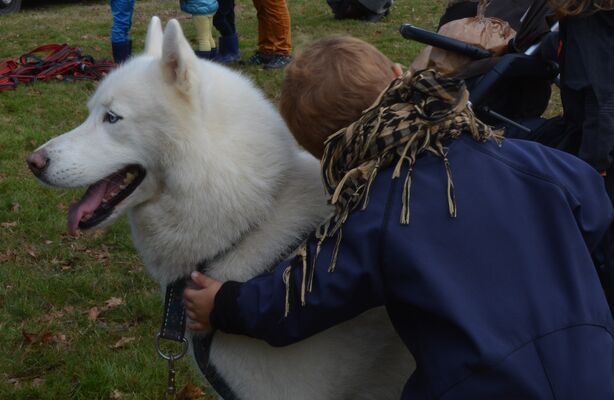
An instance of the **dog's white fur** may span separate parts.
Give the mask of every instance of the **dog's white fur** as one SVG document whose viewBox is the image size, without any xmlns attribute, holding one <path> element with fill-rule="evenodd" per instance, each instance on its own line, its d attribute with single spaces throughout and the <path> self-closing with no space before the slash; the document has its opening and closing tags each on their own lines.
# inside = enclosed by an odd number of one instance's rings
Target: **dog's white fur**
<svg viewBox="0 0 614 400">
<path fill-rule="evenodd" d="M 242 281 L 266 270 L 279 257 L 317 225 L 328 213 L 320 181 L 317 161 L 299 149 L 277 112 L 248 79 L 225 67 L 197 59 L 176 20 L 171 20 L 163 34 L 159 19 L 154 16 L 148 30 L 145 53 L 132 59 L 109 75 L 100 85 L 88 104 L 90 115 L 82 125 L 42 145 L 47 152 L 49 164 L 42 179 L 54 187 L 80 187 L 89 185 L 130 164 L 140 164 L 148 171 L 145 180 L 115 211 L 104 223 L 109 224 L 127 211 L 134 242 L 149 272 L 162 286 L 189 273 L 199 261 L 213 257 L 237 241 L 236 247 L 208 268 L 209 275 L 217 279 Z M 218 332 L 212 344 L 211 361 L 240 399 L 258 400 L 343 399 L 397 399 L 413 366 L 413 361 L 393 330 L 383 308 L 378 308 L 297 344 L 283 348 L 272 348 L 262 341 Z M 112 125 L 103 121 L 103 116 L 110 110 L 124 118 Z"/>
</svg>

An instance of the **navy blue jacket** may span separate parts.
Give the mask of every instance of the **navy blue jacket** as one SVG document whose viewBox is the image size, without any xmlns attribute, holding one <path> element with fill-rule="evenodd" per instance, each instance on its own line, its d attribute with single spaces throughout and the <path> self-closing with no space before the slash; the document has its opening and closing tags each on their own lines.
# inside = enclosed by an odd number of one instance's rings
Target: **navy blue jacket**
<svg viewBox="0 0 614 400">
<path fill-rule="evenodd" d="M 335 272 L 327 272 L 335 238 L 325 241 L 317 263 L 313 291 L 307 295 L 305 307 L 300 305 L 301 263 L 299 259 L 285 261 L 271 272 L 244 283 L 225 283 L 217 296 L 211 323 L 224 331 L 260 338 L 275 346 L 293 343 L 355 316 L 372 307 L 385 305 L 396 330 L 416 358 L 417 368 L 404 389 L 403 399 L 487 400 L 498 399 L 614 399 L 614 325 L 590 255 L 612 219 L 613 211 L 599 175 L 587 164 L 573 156 L 527 141 L 506 139 L 500 148 L 493 141 L 480 145 L 467 136 L 450 143 L 449 155 L 459 215 L 452 219 L 448 213 L 446 174 L 442 160 L 426 154 L 415 164 L 410 200 L 411 220 L 409 225 L 400 225 L 403 179 L 391 180 L 392 168 L 381 171 L 373 184 L 368 209 L 352 213 L 346 223 Z M 289 263 L 297 264 L 293 271 L 290 314 L 284 319 L 285 291 L 282 273 Z M 313 237 L 310 241 L 309 259 L 315 252 Z"/>
</svg>

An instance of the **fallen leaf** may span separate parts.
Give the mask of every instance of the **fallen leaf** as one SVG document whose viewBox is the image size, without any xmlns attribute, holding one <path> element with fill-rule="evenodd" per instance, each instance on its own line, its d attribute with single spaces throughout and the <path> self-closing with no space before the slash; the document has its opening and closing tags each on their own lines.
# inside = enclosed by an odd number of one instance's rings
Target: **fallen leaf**
<svg viewBox="0 0 614 400">
<path fill-rule="evenodd" d="M 51 322 L 64 316 L 64 312 L 61 310 L 53 310 L 55 311 L 51 311 L 42 318 L 44 322 Z"/>
<path fill-rule="evenodd" d="M 3 262 L 11 261 L 16 259 L 16 254 L 13 250 L 9 249 L 2 253 L 0 253 L 0 263 L 5 263 Z"/>
<path fill-rule="evenodd" d="M 38 256 L 35 251 L 35 249 L 33 246 L 29 245 L 28 244 L 25 248 L 26 252 L 32 257 L 36 259 Z"/>
<path fill-rule="evenodd" d="M 11 384 L 17 387 L 20 385 L 20 380 L 17 378 L 9 378 L 8 380 L 9 384 Z"/>
<path fill-rule="evenodd" d="M 40 335 L 40 342 L 43 344 L 47 344 L 51 343 L 54 337 L 54 335 L 52 332 L 48 331 L 47 331 Z"/>
<path fill-rule="evenodd" d="M 106 306 L 103 308 L 105 311 L 119 306 L 119 305 L 123 304 L 123 299 L 121 298 L 115 297 L 111 297 L 111 298 L 105 301 Z"/>
<path fill-rule="evenodd" d="M 17 221 L 13 221 L 11 222 L 4 222 L 0 223 L 0 226 L 4 228 L 9 228 L 16 227 L 17 225 Z"/>
<path fill-rule="evenodd" d="M 38 335 L 35 333 L 25 332 L 27 331 L 22 330 L 22 335 L 23 335 L 25 339 L 27 344 L 32 344 L 36 342 L 38 338 Z"/>
<path fill-rule="evenodd" d="M 39 333 L 29 332 L 22 330 L 22 335 L 25 339 L 26 343 L 29 345 L 39 344 L 47 345 L 53 342 L 58 342 L 58 334 L 54 334 L 53 332 L 49 331 L 44 331 Z M 60 334 L 64 340 L 66 339 L 64 335 Z"/>
<path fill-rule="evenodd" d="M 59 203 L 57 206 L 58 209 L 62 211 L 66 211 L 68 210 L 68 206 L 63 203 Z"/>
<path fill-rule="evenodd" d="M 188 383 L 177 393 L 176 400 L 197 400 L 202 398 L 205 394 L 203 390 L 199 387 L 191 383 Z"/>
<path fill-rule="evenodd" d="M 42 386 L 45 382 L 45 379 L 43 378 L 37 377 L 39 378 L 34 378 L 31 382 L 31 386 L 34 387 L 38 387 Z"/>
<path fill-rule="evenodd" d="M 115 344 L 111 346 L 111 348 L 116 349 L 124 347 L 128 344 L 135 340 L 135 337 L 121 337 Z"/>
<path fill-rule="evenodd" d="M 90 321 L 94 321 L 97 319 L 101 312 L 98 308 L 99 307 L 93 307 L 89 309 L 88 314 L 88 318 Z"/>
<path fill-rule="evenodd" d="M 53 335 L 53 340 L 55 343 L 62 344 L 67 342 L 67 339 L 64 333 L 59 332 Z"/>
<path fill-rule="evenodd" d="M 14 214 L 15 213 L 19 212 L 20 208 L 21 207 L 19 203 L 15 202 L 13 204 L 12 202 L 11 210 Z"/>
<path fill-rule="evenodd" d="M 124 393 L 123 393 L 116 389 L 111 392 L 109 399 L 112 400 L 120 400 L 124 399 Z"/>
<path fill-rule="evenodd" d="M 49 240 L 45 240 L 44 244 L 45 243 L 47 245 L 49 245 L 53 243 L 53 241 Z"/>
<path fill-rule="evenodd" d="M 29 142 L 31 145 L 36 146 L 38 142 L 36 139 L 31 139 Z"/>
</svg>

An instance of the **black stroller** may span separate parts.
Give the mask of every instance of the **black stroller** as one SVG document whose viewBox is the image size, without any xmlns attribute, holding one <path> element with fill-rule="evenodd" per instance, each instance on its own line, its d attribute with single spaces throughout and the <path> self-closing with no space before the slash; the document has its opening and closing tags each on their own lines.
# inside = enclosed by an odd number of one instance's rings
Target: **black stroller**
<svg viewBox="0 0 614 400">
<path fill-rule="evenodd" d="M 518 32 L 508 46 L 508 52 L 501 56 L 496 56 L 479 47 L 407 24 L 401 25 L 401 34 L 406 38 L 468 56 L 474 60 L 466 69 L 456 76 L 465 80 L 470 91 L 470 99 L 473 108 L 479 118 L 489 124 L 506 128 L 506 136 L 535 140 L 547 145 L 571 152 L 577 152 L 578 143 L 573 143 L 573 139 L 564 134 L 564 121 L 559 117 L 548 120 L 541 117 L 548 105 L 552 91 L 551 87 L 556 81 L 560 71 L 556 62 L 556 46 L 558 42 L 558 26 L 545 0 L 492 0 L 486 8 L 485 16 L 498 18 L 506 21 Z M 440 26 L 449 21 L 477 15 L 477 6 L 476 2 L 465 2 L 449 8 L 440 20 Z"/>
</svg>

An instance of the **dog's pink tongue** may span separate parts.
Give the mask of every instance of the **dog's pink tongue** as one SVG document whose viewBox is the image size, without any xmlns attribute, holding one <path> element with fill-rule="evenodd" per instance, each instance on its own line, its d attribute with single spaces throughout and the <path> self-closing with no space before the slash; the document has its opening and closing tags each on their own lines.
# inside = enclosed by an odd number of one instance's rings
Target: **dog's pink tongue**
<svg viewBox="0 0 614 400">
<path fill-rule="evenodd" d="M 83 216 L 94 211 L 101 203 L 106 191 L 107 185 L 107 181 L 101 181 L 88 189 L 84 195 L 78 202 L 71 205 L 68 212 L 68 231 L 71 236 L 77 236 L 77 231 L 79 222 Z"/>
</svg>

